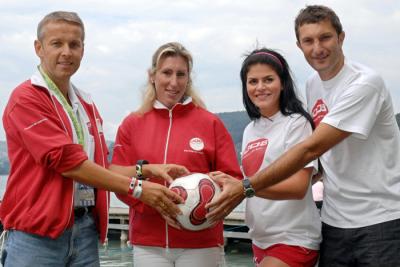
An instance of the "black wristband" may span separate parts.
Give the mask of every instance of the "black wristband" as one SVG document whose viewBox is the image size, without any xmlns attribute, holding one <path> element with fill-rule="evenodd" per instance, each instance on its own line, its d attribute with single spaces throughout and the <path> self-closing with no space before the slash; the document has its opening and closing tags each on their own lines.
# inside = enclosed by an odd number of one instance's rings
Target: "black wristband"
<svg viewBox="0 0 400 267">
<path fill-rule="evenodd" d="M 136 175 L 139 180 L 141 180 L 145 179 L 144 174 L 143 176 L 142 166 L 146 164 L 148 164 L 150 163 L 146 160 L 138 160 L 136 164 Z"/>
</svg>

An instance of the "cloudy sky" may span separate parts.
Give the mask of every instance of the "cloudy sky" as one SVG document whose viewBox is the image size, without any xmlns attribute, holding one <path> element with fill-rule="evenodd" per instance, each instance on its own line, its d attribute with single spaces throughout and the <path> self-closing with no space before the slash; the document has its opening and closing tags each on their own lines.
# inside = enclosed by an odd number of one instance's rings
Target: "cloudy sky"
<svg viewBox="0 0 400 267">
<path fill-rule="evenodd" d="M 57 10 L 77 11 L 86 25 L 85 55 L 79 71 L 74 75 L 72 80 L 77 86 L 91 94 L 102 114 L 107 139 L 113 140 L 119 123 L 131 111 L 138 107 L 152 54 L 161 44 L 171 41 L 178 41 L 184 44 L 194 57 L 194 82 L 210 111 L 217 112 L 243 110 L 240 92 L 239 68 L 244 54 L 257 46 L 265 46 L 279 50 L 287 59 L 294 73 L 298 87 L 302 93 L 306 78 L 312 71 L 305 61 L 300 51 L 296 46 L 293 28 L 293 21 L 300 8 L 308 4 L 324 4 L 333 8 L 341 19 L 346 35 L 344 49 L 346 57 L 359 61 L 376 69 L 384 78 L 393 98 L 396 112 L 400 111 L 400 0 L 345 0 L 323 1 L 269 0 L 178 0 L 157 0 L 147 1 L 125 0 L 102 1 L 98 0 L 37 0 L 33 1 L 11 0 L 0 0 L 0 111 L 3 111 L 12 89 L 20 83 L 30 77 L 38 63 L 33 47 L 37 23 L 47 13 Z M 4 130 L 0 125 L 0 140 L 4 140 Z"/>
</svg>

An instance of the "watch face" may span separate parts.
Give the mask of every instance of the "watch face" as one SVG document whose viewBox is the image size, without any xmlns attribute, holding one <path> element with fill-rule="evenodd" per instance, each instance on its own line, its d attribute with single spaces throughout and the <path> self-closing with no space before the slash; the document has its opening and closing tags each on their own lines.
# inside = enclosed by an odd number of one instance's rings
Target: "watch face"
<svg viewBox="0 0 400 267">
<path fill-rule="evenodd" d="M 244 194 L 247 198 L 252 197 L 255 195 L 255 192 L 251 185 L 250 181 L 248 179 L 244 179 L 243 181 L 242 179 L 244 190 Z"/>
<path fill-rule="evenodd" d="M 245 195 L 247 198 L 252 197 L 255 195 L 255 192 L 253 188 L 249 188 L 245 189 Z"/>
</svg>

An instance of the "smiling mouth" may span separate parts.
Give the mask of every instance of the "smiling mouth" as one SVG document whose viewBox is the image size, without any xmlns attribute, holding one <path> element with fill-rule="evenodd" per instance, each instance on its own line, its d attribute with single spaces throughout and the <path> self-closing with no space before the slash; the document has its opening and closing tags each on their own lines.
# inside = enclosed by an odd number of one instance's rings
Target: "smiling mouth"
<svg viewBox="0 0 400 267">
<path fill-rule="evenodd" d="M 166 90 L 166 92 L 168 95 L 175 96 L 179 94 L 179 91 L 172 91 Z"/>
</svg>

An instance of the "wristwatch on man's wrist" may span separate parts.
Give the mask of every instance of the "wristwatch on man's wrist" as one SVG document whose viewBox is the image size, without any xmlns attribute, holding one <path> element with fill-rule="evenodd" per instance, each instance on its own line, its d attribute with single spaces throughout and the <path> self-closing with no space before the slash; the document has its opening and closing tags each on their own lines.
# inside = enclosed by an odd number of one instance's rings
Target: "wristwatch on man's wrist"
<svg viewBox="0 0 400 267">
<path fill-rule="evenodd" d="M 255 195 L 255 191 L 252 186 L 249 179 L 243 179 L 242 182 L 243 186 L 244 194 L 246 198 L 250 198 L 254 196 Z"/>
<path fill-rule="evenodd" d="M 142 169 L 143 165 L 148 164 L 150 163 L 146 160 L 138 160 L 136 164 L 136 177 L 140 180 L 144 180 L 145 178 L 143 174 L 143 170 Z"/>
</svg>

